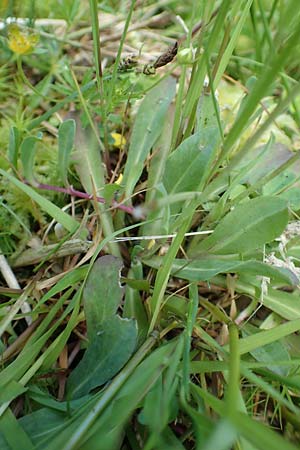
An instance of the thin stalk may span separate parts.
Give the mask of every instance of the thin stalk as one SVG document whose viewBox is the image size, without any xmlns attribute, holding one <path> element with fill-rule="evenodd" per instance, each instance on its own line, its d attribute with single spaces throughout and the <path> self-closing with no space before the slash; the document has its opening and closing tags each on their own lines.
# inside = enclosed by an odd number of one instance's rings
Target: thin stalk
<svg viewBox="0 0 300 450">
<path fill-rule="evenodd" d="M 100 29 L 99 25 L 98 8 L 98 4 L 97 0 L 89 0 L 90 7 L 92 28 L 93 40 L 93 50 L 95 63 L 96 75 L 97 84 L 99 92 L 100 106 L 102 114 L 102 120 L 104 127 L 104 145 L 102 150 L 104 150 L 104 156 L 106 167 L 108 172 L 110 172 L 110 157 L 108 147 L 108 135 L 106 123 L 107 117 L 105 109 L 105 94 L 103 80 L 103 74 L 101 62 L 102 61 L 101 54 Z"/>
<path fill-rule="evenodd" d="M 179 143 L 180 133 L 181 127 L 180 127 L 182 111 L 182 105 L 184 97 L 185 84 L 186 76 L 186 68 L 185 65 L 182 69 L 179 81 L 178 90 L 176 101 L 175 113 L 174 118 L 172 130 L 171 146 L 171 150 L 172 152 Z"/>
<path fill-rule="evenodd" d="M 183 120 L 189 119 L 184 135 L 185 140 L 190 134 L 193 128 L 195 121 L 197 103 L 202 90 L 206 72 L 206 65 L 204 60 L 201 56 L 201 50 L 203 35 L 207 21 L 206 16 L 203 20 L 203 25 L 201 28 L 198 40 L 196 59 L 193 67 L 191 79 L 187 94 L 183 112 Z M 224 0 L 216 15 L 216 20 L 207 45 L 204 50 L 207 54 L 209 59 L 214 50 L 223 27 L 224 21 L 229 9 L 230 0 Z M 209 12 L 205 14 L 209 17 Z"/>
<path fill-rule="evenodd" d="M 65 188 L 58 186 L 45 184 L 41 183 L 37 183 L 34 187 L 38 189 L 53 191 L 63 193 L 72 196 L 88 200 L 95 200 L 100 203 L 105 204 L 106 202 L 105 198 L 93 195 L 85 192 L 79 191 L 70 186 L 69 188 Z M 109 208 L 114 208 L 122 210 L 127 213 L 132 215 L 135 211 L 133 207 L 124 205 L 117 202 L 113 201 L 111 205 L 108 205 Z M 27 181 L 26 184 L 30 184 Z"/>
<path fill-rule="evenodd" d="M 185 397 L 189 402 L 190 398 L 190 383 L 189 385 L 190 377 L 190 359 L 191 341 L 193 329 L 196 322 L 198 307 L 199 296 L 198 293 L 198 287 L 196 283 L 192 283 L 189 288 L 189 307 L 186 327 L 185 336 L 184 348 L 183 353 L 183 381 L 182 381 Z"/>
<path fill-rule="evenodd" d="M 228 416 L 231 417 L 235 414 L 238 409 L 239 405 L 239 399 L 240 365 L 239 342 L 238 328 L 235 323 L 231 323 L 228 328 L 229 328 L 229 367 L 228 386 L 226 403 Z"/>
<path fill-rule="evenodd" d="M 114 62 L 112 75 L 110 83 L 110 86 L 108 94 L 108 98 L 106 108 L 106 114 L 110 111 L 113 93 L 114 93 L 117 76 L 118 67 L 121 59 L 121 56 L 125 40 L 128 30 L 136 2 L 136 0 L 131 0 L 129 11 L 128 11 L 124 28 L 121 38 L 115 62 Z"/>
<path fill-rule="evenodd" d="M 261 49 L 259 37 L 259 33 L 257 20 L 256 16 L 255 3 L 254 3 L 251 5 L 250 14 L 253 30 L 253 35 L 255 39 L 255 40 L 256 60 L 261 62 L 262 60 Z"/>
</svg>

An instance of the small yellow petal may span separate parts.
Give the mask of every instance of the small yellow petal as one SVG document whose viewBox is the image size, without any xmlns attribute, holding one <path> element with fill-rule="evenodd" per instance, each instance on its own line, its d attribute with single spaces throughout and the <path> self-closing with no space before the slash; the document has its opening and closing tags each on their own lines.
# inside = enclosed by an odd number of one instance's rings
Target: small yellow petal
<svg viewBox="0 0 300 450">
<path fill-rule="evenodd" d="M 123 174 L 121 173 L 118 178 L 115 182 L 115 184 L 120 185 L 121 185 L 123 178 Z"/>
<path fill-rule="evenodd" d="M 147 247 L 148 250 L 150 250 L 154 247 L 155 243 L 156 243 L 154 239 L 151 239 L 148 244 Z"/>
<path fill-rule="evenodd" d="M 111 136 L 114 140 L 114 142 L 113 146 L 117 148 L 123 149 L 124 148 L 126 144 L 126 140 L 124 136 L 123 137 L 120 133 L 114 132 L 113 133 L 112 131 Z"/>
</svg>

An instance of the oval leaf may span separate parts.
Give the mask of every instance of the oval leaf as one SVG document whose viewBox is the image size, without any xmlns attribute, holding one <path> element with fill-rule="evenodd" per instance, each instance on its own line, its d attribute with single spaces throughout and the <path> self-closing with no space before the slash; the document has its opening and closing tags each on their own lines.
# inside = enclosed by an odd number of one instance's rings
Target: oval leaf
<svg viewBox="0 0 300 450">
<path fill-rule="evenodd" d="M 87 327 L 87 333 L 89 340 L 92 340 L 100 329 L 103 322 L 109 318 L 116 314 L 119 305 L 123 296 L 123 289 L 120 283 L 120 271 L 123 266 L 122 260 L 111 255 L 106 255 L 97 259 L 88 276 L 83 293 L 83 301 Z"/>
<path fill-rule="evenodd" d="M 213 234 L 201 242 L 197 247 L 196 251 L 207 252 L 217 254 L 232 254 L 237 253 L 239 254 L 256 249 L 267 243 L 272 241 L 282 233 L 286 227 L 288 222 L 288 215 L 287 202 L 281 198 L 275 197 L 266 197 L 254 198 L 245 203 L 239 205 L 225 216 L 217 226 Z"/>
<path fill-rule="evenodd" d="M 32 136 L 29 136 L 24 139 L 21 145 L 20 150 L 20 154 L 23 167 L 24 175 L 26 179 L 30 184 L 35 185 L 36 183 L 33 173 L 34 162 L 35 152 L 35 146 L 37 138 Z"/>
<path fill-rule="evenodd" d="M 127 197 L 130 197 L 143 171 L 144 163 L 152 148 L 162 131 L 164 124 L 164 120 L 166 117 L 167 110 L 175 94 L 176 80 L 170 77 L 163 80 L 146 95 L 139 108 L 133 128 L 126 166 L 125 167 L 123 181 L 125 185 L 125 192 Z"/>
<path fill-rule="evenodd" d="M 181 192 L 196 191 L 200 190 L 209 165 L 214 158 L 217 147 L 220 140 L 219 136 L 218 129 L 214 127 L 205 128 L 183 141 L 177 149 L 168 157 L 163 179 L 163 183 L 168 193 L 173 194 Z M 170 207 L 173 214 L 177 213 L 180 206 L 177 202 Z"/>
<path fill-rule="evenodd" d="M 95 336 L 86 351 L 81 361 L 71 374 L 68 381 L 68 390 L 71 394 L 73 398 L 79 398 L 89 393 L 91 389 L 95 388 L 102 385 L 113 377 L 124 365 L 128 361 L 136 346 L 137 329 L 135 320 L 123 319 L 115 315 L 105 321 L 101 326 L 101 331 Z"/>
<path fill-rule="evenodd" d="M 208 257 L 208 258 L 189 261 L 181 259 L 175 259 L 172 265 L 171 274 L 174 276 L 190 281 L 206 281 L 221 273 L 230 273 L 245 274 L 255 276 L 264 276 L 268 277 L 273 281 L 279 284 L 286 284 L 295 285 L 299 283 L 299 280 L 293 272 L 286 269 L 268 265 L 262 262 L 253 260 L 244 261 L 228 260 Z M 163 264 L 162 257 L 154 257 L 149 260 L 144 260 L 145 264 L 157 269 Z"/>
</svg>

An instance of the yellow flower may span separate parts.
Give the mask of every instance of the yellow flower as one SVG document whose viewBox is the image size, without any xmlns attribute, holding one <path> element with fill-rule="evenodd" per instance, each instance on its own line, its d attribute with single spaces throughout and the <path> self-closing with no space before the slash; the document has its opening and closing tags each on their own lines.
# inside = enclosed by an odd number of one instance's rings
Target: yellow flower
<svg viewBox="0 0 300 450">
<path fill-rule="evenodd" d="M 120 133 L 114 132 L 113 133 L 112 131 L 111 136 L 114 140 L 113 146 L 122 150 L 123 150 L 126 144 L 126 140 L 124 136 L 123 137 Z"/>
<path fill-rule="evenodd" d="M 37 33 L 32 30 L 28 29 L 24 29 L 20 27 L 16 24 L 11 24 L 8 29 L 8 45 L 11 50 L 15 53 L 19 55 L 27 54 L 31 52 L 34 48 L 37 43 L 39 38 Z"/>
</svg>

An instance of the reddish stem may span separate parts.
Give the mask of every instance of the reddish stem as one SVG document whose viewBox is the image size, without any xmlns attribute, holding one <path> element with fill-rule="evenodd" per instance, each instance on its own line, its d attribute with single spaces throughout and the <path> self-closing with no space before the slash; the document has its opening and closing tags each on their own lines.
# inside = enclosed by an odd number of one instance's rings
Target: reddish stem
<svg viewBox="0 0 300 450">
<path fill-rule="evenodd" d="M 102 197 L 94 196 L 94 195 L 79 191 L 75 189 L 71 186 L 69 188 L 65 188 L 58 186 L 45 184 L 41 183 L 37 183 L 35 187 L 39 189 L 59 192 L 80 198 L 91 200 L 96 200 L 97 202 L 105 204 L 106 200 Z M 130 214 L 134 214 L 134 208 L 130 206 L 123 205 L 114 200 L 112 203 L 112 207 L 122 210 Z M 31 184 L 27 181 L 23 181 L 29 185 Z"/>
</svg>

